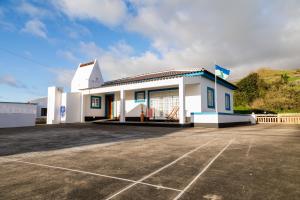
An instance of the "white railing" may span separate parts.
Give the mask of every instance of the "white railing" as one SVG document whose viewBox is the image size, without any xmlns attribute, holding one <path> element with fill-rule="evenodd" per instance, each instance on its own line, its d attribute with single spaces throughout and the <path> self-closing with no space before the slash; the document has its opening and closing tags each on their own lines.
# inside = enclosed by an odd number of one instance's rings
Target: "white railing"
<svg viewBox="0 0 300 200">
<path fill-rule="evenodd" d="M 273 123 L 290 124 L 300 124 L 300 113 L 285 113 L 283 114 L 257 114 L 256 117 L 256 122 L 259 123 Z"/>
</svg>

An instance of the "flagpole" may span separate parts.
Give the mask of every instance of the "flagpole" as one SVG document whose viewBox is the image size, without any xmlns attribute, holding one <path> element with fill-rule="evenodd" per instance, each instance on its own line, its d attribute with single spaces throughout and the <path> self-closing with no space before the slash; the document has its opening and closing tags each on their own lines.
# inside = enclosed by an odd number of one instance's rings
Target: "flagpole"
<svg viewBox="0 0 300 200">
<path fill-rule="evenodd" d="M 215 72 L 215 112 L 218 113 L 218 105 L 217 96 L 218 98 L 217 92 L 218 94 L 217 89 L 217 80 L 216 69 Z M 215 66 L 213 67 L 216 67 L 216 63 L 215 61 Z"/>
</svg>

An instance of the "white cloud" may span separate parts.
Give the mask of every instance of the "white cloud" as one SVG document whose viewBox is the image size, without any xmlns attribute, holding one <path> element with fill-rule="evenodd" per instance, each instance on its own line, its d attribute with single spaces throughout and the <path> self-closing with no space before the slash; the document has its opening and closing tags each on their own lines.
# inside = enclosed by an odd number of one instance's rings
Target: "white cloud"
<svg viewBox="0 0 300 200">
<path fill-rule="evenodd" d="M 58 68 L 50 68 L 49 71 L 54 74 L 55 78 L 54 82 L 55 82 L 54 84 L 58 86 L 63 87 L 70 88 L 72 77 L 73 79 L 74 74 L 76 69 L 72 69 Z"/>
<path fill-rule="evenodd" d="M 14 24 L 8 22 L 4 20 L 0 19 L 0 29 L 4 29 L 3 30 L 12 32 L 13 31 L 16 29 L 14 25 Z"/>
<path fill-rule="evenodd" d="M 54 0 L 53 2 L 56 7 L 64 13 L 71 18 L 78 19 L 92 19 L 109 26 L 114 26 L 118 25 L 123 21 L 126 16 L 127 9 L 125 2 L 121 0 L 83 0 L 85 1 L 79 0 L 71 0 L 73 1 L 65 0 Z"/>
<path fill-rule="evenodd" d="M 25 27 L 20 31 L 23 32 L 29 33 L 42 38 L 46 39 L 47 37 L 47 32 L 45 24 L 40 21 L 41 20 L 33 19 L 34 20 L 30 20 L 26 22 Z"/>
<path fill-rule="evenodd" d="M 0 77 L 0 85 L 3 84 L 1 85 L 5 85 L 16 88 L 27 88 L 27 86 L 20 81 L 19 81 L 14 77 L 10 75 L 4 75 Z"/>
<path fill-rule="evenodd" d="M 214 62 L 232 69 L 234 79 L 260 67 L 287 68 L 299 68 L 300 59 L 298 55 L 300 48 L 300 2 L 291 0 L 284 1 L 275 0 L 270 3 L 258 0 L 248 1 L 231 0 L 225 1 L 215 1 L 203 0 L 199 1 L 189 0 L 184 1 L 168 0 L 163 1 L 155 0 L 126 0 L 131 3 L 130 8 L 133 12 L 127 12 L 126 6 L 122 0 L 108 1 L 98 1 L 94 0 L 84 1 L 70 1 L 64 0 L 54 3 L 59 9 L 73 19 L 92 19 L 108 26 L 119 26 L 130 32 L 135 32 L 148 38 L 151 42 L 149 49 L 136 55 L 132 47 L 125 42 L 119 42 L 105 49 L 99 46 L 94 42 L 80 42 L 79 51 L 89 59 L 98 58 L 102 69 L 107 77 L 112 78 L 146 72 L 175 68 L 205 67 L 212 70 Z"/>
<path fill-rule="evenodd" d="M 65 28 L 65 29 L 68 34 L 70 38 L 75 39 L 82 38 L 80 37 L 90 36 L 91 34 L 90 30 L 84 26 L 83 26 L 79 24 L 75 23 L 70 26 Z"/>
<path fill-rule="evenodd" d="M 295 1 L 273 1 L 272 4 L 258 0 L 248 1 L 237 1 L 233 0 L 225 1 L 195 1 L 191 0 L 181 1 L 174 1 L 170 0 L 162 1 L 132 0 L 131 2 L 136 11 L 126 23 L 125 28 L 129 31 L 133 31 L 142 34 L 147 37 L 152 41 L 152 47 L 159 51 L 161 56 L 152 57 L 156 60 L 167 65 L 177 67 L 190 65 L 195 66 L 212 66 L 215 61 L 220 64 L 229 67 L 233 69 L 234 76 L 238 76 L 261 66 L 268 66 L 276 68 L 293 68 L 300 67 L 299 62 L 300 60 L 296 54 L 300 51 L 300 28 L 300 15 L 299 2 Z"/>
<path fill-rule="evenodd" d="M 61 57 L 71 62 L 76 63 L 79 61 L 77 57 L 70 51 L 58 50 L 56 54 Z"/>
<path fill-rule="evenodd" d="M 16 8 L 17 11 L 21 13 L 29 15 L 31 17 L 35 18 L 40 17 L 44 17 L 48 16 L 48 17 L 52 15 L 49 11 L 40 7 L 38 7 L 28 2 L 22 1 Z"/>
<path fill-rule="evenodd" d="M 13 24 L 9 22 L 7 21 L 9 20 L 5 19 L 5 15 L 6 11 L 4 10 L 5 9 L 0 7 L 0 29 L 7 31 L 10 31 L 11 32 L 15 30 L 16 29 L 14 24 Z"/>
<path fill-rule="evenodd" d="M 135 74 L 143 73 L 148 72 L 153 72 L 164 69 L 170 69 L 170 63 L 165 59 L 159 58 L 159 56 L 151 51 L 147 51 L 142 54 L 138 56 L 133 56 L 133 48 L 129 45 L 123 41 L 119 41 L 113 45 L 108 48 L 108 50 L 105 50 L 98 46 L 93 42 L 80 42 L 79 47 L 81 54 L 85 55 L 87 59 L 92 60 L 96 58 L 100 61 L 100 67 L 106 80 L 114 79 Z M 173 61 L 177 63 L 179 62 Z"/>
<path fill-rule="evenodd" d="M 101 48 L 97 46 L 95 42 L 80 42 L 79 47 L 78 49 L 81 54 L 82 52 L 82 54 L 87 56 L 88 59 L 92 59 L 99 56 L 100 55 L 104 53 L 103 49 L 101 49 Z"/>
</svg>

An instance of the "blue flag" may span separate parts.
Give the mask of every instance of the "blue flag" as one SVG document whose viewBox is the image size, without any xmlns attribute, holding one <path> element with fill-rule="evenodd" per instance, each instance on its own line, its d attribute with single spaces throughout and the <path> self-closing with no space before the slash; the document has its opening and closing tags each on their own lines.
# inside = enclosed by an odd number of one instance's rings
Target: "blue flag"
<svg viewBox="0 0 300 200">
<path fill-rule="evenodd" d="M 230 71 L 230 70 L 223 68 L 218 65 L 215 65 L 215 74 L 223 79 L 227 79 L 228 75 L 229 77 Z"/>
</svg>

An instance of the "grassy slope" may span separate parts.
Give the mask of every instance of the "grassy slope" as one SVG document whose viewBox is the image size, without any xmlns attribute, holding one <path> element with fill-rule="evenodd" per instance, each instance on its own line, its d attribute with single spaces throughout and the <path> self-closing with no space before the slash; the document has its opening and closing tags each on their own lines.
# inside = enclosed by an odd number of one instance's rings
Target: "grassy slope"
<svg viewBox="0 0 300 200">
<path fill-rule="evenodd" d="M 257 71 L 257 72 L 262 79 L 268 83 L 270 83 L 274 82 L 281 79 L 281 75 L 287 74 L 289 77 L 289 82 L 294 82 L 298 85 L 300 85 L 300 69 L 292 70 L 275 70 L 267 68 L 263 68 Z"/>
<path fill-rule="evenodd" d="M 268 68 L 262 68 L 257 71 L 256 71 L 259 75 L 261 79 L 270 84 L 277 81 L 281 79 L 281 75 L 287 74 L 289 77 L 288 82 L 294 84 L 296 89 L 299 90 L 300 90 L 300 69 L 290 70 L 276 70 Z M 243 113 L 251 113 L 250 110 L 252 109 L 249 107 L 239 106 L 235 106 L 234 109 L 236 112 Z M 235 82 L 235 83 L 236 84 L 238 81 Z"/>
</svg>

